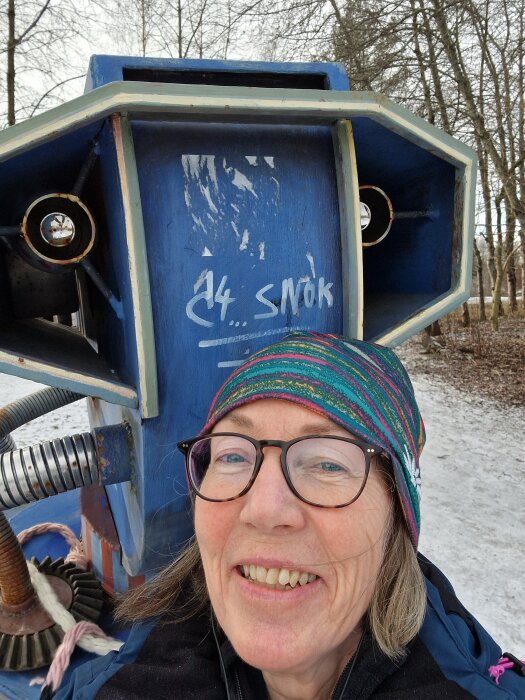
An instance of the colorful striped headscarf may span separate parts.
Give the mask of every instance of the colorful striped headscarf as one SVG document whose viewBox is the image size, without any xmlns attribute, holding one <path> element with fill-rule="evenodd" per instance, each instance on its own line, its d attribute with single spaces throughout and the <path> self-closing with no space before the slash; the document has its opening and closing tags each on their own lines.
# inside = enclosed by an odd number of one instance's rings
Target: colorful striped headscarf
<svg viewBox="0 0 525 700">
<path fill-rule="evenodd" d="M 255 353 L 234 371 L 219 390 L 212 403 L 203 433 L 209 432 L 217 422 L 233 409 L 258 399 L 273 398 L 292 401 L 327 417 L 360 439 L 381 446 L 391 458 L 396 485 L 406 521 L 413 543 L 417 547 L 420 524 L 420 482 L 419 457 L 425 441 L 425 430 L 408 374 L 392 350 L 379 345 L 357 340 L 351 340 L 335 335 L 310 332 L 293 332 L 281 340 Z"/>
</svg>

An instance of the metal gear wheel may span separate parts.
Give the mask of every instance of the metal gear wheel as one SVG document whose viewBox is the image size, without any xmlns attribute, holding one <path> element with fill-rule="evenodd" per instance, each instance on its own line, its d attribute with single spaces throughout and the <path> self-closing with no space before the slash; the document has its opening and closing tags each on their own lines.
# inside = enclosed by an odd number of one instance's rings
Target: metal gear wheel
<svg viewBox="0 0 525 700">
<path fill-rule="evenodd" d="M 20 671 L 33 670 L 50 664 L 56 651 L 65 633 L 52 619 L 42 607 L 36 598 L 34 604 L 19 612 L 5 611 L 0 607 L 0 669 L 4 671 Z M 77 622 L 84 620 L 94 622 L 98 620 L 103 606 L 104 596 L 101 585 L 92 572 L 83 571 L 71 563 L 65 563 L 63 557 L 53 561 L 47 556 L 41 563 L 34 557 L 32 561 L 41 573 L 45 574 L 62 604 L 73 616 Z"/>
</svg>

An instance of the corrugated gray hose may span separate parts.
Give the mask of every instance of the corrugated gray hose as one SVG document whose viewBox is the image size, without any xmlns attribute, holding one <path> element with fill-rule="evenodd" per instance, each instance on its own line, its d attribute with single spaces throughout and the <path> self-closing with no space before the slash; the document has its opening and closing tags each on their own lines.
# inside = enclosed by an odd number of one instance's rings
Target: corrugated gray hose
<svg viewBox="0 0 525 700">
<path fill-rule="evenodd" d="M 86 397 L 80 394 L 59 388 L 49 387 L 17 400 L 0 409 L 0 453 L 15 449 L 15 444 L 11 437 L 10 433 L 25 424 L 52 411 Z"/>
<path fill-rule="evenodd" d="M 10 481 L 3 463 L 5 459 L 13 466 L 13 460 L 8 458 L 21 454 L 24 450 L 17 450 L 10 433 L 30 421 L 58 408 L 83 398 L 81 395 L 65 390 L 56 388 L 48 388 L 17 400 L 0 410 L 0 464 L 1 468 L 0 479 L 0 553 L 0 605 L 15 606 L 32 599 L 33 590 L 23 551 L 2 509 L 27 502 L 25 499 L 18 501 L 11 496 L 11 506 L 5 503 L 6 484 L 1 485 L 1 480 Z"/>
<path fill-rule="evenodd" d="M 91 433 L 84 433 L 44 442 L 34 446 L 17 449 L 9 433 L 34 419 L 85 397 L 81 395 L 67 390 L 50 387 L 15 401 L 0 410 L 0 493 L 0 511 L 8 509 L 98 481 L 97 459 L 95 445 Z"/>
</svg>

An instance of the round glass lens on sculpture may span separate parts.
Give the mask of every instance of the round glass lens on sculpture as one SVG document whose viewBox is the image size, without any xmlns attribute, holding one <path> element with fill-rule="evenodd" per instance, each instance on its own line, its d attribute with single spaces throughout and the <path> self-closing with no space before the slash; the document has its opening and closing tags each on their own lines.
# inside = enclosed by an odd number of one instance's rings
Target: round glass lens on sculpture
<svg viewBox="0 0 525 700">
<path fill-rule="evenodd" d="M 43 239 L 50 245 L 56 247 L 60 247 L 68 245 L 73 239 L 75 235 L 75 226 L 73 221 L 70 217 L 63 213 L 57 212 L 53 212 L 44 216 L 40 224 L 40 232 Z"/>
<path fill-rule="evenodd" d="M 369 206 L 363 202 L 360 202 L 360 220 L 361 230 L 366 229 L 370 223 L 371 219 L 371 212 Z"/>
</svg>

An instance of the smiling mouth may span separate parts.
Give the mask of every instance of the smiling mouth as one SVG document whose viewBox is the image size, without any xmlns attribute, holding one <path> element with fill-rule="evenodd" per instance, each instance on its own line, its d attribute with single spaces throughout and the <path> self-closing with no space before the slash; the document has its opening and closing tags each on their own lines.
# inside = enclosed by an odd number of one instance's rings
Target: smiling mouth
<svg viewBox="0 0 525 700">
<path fill-rule="evenodd" d="M 250 581 L 266 587 L 278 590 L 291 590 L 298 586 L 304 586 L 314 581 L 318 578 L 315 574 L 296 570 L 291 570 L 284 568 L 268 568 L 252 564 L 244 564 L 237 568 L 242 576 Z"/>
</svg>

